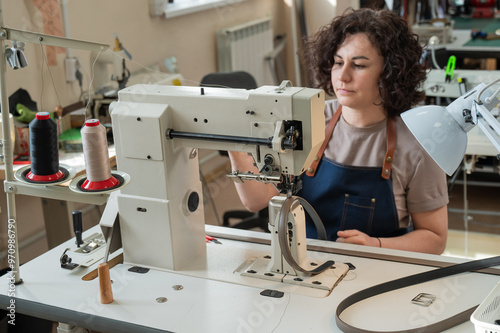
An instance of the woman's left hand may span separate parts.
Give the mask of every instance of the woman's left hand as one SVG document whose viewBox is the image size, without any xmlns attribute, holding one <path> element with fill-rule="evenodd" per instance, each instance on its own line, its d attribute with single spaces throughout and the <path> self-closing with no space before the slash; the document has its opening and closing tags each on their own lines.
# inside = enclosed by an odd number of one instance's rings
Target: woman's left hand
<svg viewBox="0 0 500 333">
<path fill-rule="evenodd" d="M 377 247 L 381 246 L 377 238 L 368 236 L 368 235 L 360 231 L 355 229 L 345 230 L 336 232 L 338 237 L 337 242 L 353 244 L 370 246 Z"/>
</svg>

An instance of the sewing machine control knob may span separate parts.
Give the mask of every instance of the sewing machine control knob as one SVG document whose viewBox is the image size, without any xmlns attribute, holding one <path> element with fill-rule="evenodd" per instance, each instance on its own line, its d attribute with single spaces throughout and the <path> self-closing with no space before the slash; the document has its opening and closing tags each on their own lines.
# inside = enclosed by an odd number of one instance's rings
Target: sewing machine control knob
<svg viewBox="0 0 500 333">
<path fill-rule="evenodd" d="M 281 146 L 282 144 L 282 149 L 290 149 L 294 150 L 297 146 L 297 140 L 300 136 L 300 135 L 299 131 L 295 129 L 296 128 L 292 125 L 286 132 L 286 136 L 282 141 Z"/>
<path fill-rule="evenodd" d="M 272 165 L 274 162 L 274 158 L 272 155 L 268 154 L 264 157 L 264 165 L 260 171 L 260 173 L 264 173 L 267 174 L 272 172 Z"/>
<path fill-rule="evenodd" d="M 465 122 L 468 123 L 473 123 L 473 119 L 471 110 L 465 109 L 462 112 L 464 119 Z"/>
<path fill-rule="evenodd" d="M 198 194 L 197 192 L 193 192 L 189 195 L 187 204 L 189 212 L 191 212 L 191 213 L 196 211 L 198 207 L 200 199 Z"/>
<path fill-rule="evenodd" d="M 264 159 L 265 166 L 266 165 L 270 165 L 274 163 L 274 159 L 272 155 L 268 154 L 267 154 Z"/>
</svg>

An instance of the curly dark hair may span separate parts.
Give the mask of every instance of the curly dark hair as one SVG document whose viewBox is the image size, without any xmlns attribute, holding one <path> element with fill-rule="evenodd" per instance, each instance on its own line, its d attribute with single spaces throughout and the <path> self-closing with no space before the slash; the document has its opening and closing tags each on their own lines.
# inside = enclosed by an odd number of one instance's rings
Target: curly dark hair
<svg viewBox="0 0 500 333">
<path fill-rule="evenodd" d="M 424 92 L 417 90 L 426 78 L 427 65 L 420 63 L 422 52 L 422 47 L 419 43 L 417 35 L 410 32 L 406 21 L 390 11 L 364 8 L 357 10 L 349 9 L 341 16 L 337 16 L 327 25 L 322 28 L 311 38 L 305 42 L 302 52 L 307 65 L 313 75 L 314 85 L 324 90 L 328 94 L 333 96 L 334 92 L 331 80 L 331 70 L 334 63 L 334 55 L 349 34 L 365 33 L 374 47 L 384 59 L 383 69 L 380 79 L 380 95 L 382 99 L 382 104 L 388 116 L 396 116 L 409 109 L 425 97 Z"/>
</svg>

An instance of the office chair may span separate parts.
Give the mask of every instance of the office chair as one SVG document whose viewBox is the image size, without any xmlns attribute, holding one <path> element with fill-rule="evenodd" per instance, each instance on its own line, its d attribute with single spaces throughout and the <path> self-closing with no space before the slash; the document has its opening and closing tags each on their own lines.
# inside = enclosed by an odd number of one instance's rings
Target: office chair
<svg viewBox="0 0 500 333">
<path fill-rule="evenodd" d="M 241 71 L 235 71 L 233 72 L 224 72 L 210 73 L 206 75 L 202 78 L 200 86 L 205 87 L 219 87 L 228 88 L 251 89 L 257 89 L 257 84 L 253 76 L 247 72 Z"/>
<path fill-rule="evenodd" d="M 225 72 L 211 73 L 206 75 L 202 78 L 200 86 L 205 87 L 220 87 L 229 88 L 252 89 L 257 88 L 257 83 L 251 74 L 243 71 L 236 71 L 232 72 Z M 257 212 L 253 213 L 245 210 L 240 210 L 226 211 L 223 215 L 223 226 L 229 226 L 240 229 L 250 229 L 258 227 L 269 233 L 268 220 L 269 216 L 267 207 Z M 231 226 L 229 222 L 232 219 L 238 219 L 241 221 Z M 227 156 L 227 152 L 223 151 L 219 151 L 221 155 Z"/>
</svg>

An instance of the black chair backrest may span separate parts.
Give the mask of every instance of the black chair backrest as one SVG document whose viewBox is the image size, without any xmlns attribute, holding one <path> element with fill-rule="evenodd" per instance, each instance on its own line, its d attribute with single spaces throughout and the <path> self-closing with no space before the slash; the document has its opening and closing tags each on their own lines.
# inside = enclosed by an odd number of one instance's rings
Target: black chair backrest
<svg viewBox="0 0 500 333">
<path fill-rule="evenodd" d="M 202 78 L 200 86 L 205 87 L 221 87 L 232 88 L 249 89 L 253 89 L 257 88 L 257 84 L 255 80 L 252 75 L 247 72 L 241 71 L 236 71 L 234 72 L 225 72 L 211 73 L 206 75 Z"/>
</svg>

